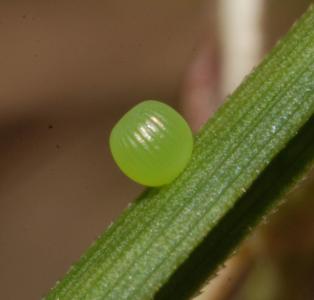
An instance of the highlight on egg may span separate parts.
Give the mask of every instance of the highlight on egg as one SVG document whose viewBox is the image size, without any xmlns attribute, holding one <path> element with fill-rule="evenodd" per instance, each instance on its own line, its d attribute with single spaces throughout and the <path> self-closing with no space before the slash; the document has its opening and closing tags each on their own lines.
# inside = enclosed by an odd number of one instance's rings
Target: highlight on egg
<svg viewBox="0 0 314 300">
<path fill-rule="evenodd" d="M 193 148 L 193 136 L 190 127 L 180 114 L 167 104 L 154 100 L 146 100 L 135 106 L 124 115 L 117 123 L 112 130 L 109 141 L 111 153 L 116 163 L 123 173 L 136 182 L 146 186 L 162 186 L 171 182 L 183 171 L 190 160 Z"/>
</svg>

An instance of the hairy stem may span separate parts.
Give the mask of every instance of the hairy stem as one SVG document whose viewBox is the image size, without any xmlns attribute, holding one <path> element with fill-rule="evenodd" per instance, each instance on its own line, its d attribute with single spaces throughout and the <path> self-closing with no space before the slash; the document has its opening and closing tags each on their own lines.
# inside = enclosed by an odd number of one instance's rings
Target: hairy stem
<svg viewBox="0 0 314 300">
<path fill-rule="evenodd" d="M 161 299 L 184 299 L 196 291 L 205 279 L 212 274 L 237 244 L 277 200 L 313 162 L 313 145 L 314 127 L 313 123 L 314 103 L 314 10 L 312 6 L 308 11 L 266 58 L 263 62 L 242 84 L 195 138 L 195 146 L 193 156 L 187 169 L 171 184 L 159 189 L 149 189 L 128 208 L 109 229 L 107 229 L 48 295 L 45 299 L 150 299 L 154 297 Z"/>
</svg>

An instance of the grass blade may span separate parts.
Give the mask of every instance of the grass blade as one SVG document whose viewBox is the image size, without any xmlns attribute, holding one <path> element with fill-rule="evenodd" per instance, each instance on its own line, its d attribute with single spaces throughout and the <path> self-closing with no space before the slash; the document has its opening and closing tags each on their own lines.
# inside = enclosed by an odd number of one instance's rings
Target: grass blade
<svg viewBox="0 0 314 300">
<path fill-rule="evenodd" d="M 314 10 L 312 6 L 308 11 L 262 63 L 235 92 L 196 137 L 194 151 L 190 164 L 181 176 L 171 184 L 160 189 L 149 189 L 131 205 L 105 233 L 91 246 L 78 263 L 74 265 L 62 281 L 47 295 L 46 299 L 150 299 L 155 296 L 160 299 L 184 299 L 199 287 L 208 276 L 214 273 L 217 267 L 249 230 L 277 200 L 313 162 L 314 68 Z"/>
</svg>

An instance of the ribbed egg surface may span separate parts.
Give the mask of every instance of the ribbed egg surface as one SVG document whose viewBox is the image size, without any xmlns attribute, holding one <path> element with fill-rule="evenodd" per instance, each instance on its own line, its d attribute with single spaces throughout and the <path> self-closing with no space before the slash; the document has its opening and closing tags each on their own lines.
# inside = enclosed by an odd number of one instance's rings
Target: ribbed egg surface
<svg viewBox="0 0 314 300">
<path fill-rule="evenodd" d="M 149 100 L 140 103 L 134 107 L 123 116 L 115 126 L 112 131 L 110 137 L 110 148 L 113 157 L 120 169 L 129 177 L 140 184 L 148 186 L 159 186 L 170 183 L 174 179 L 183 171 L 191 157 L 193 146 L 193 138 L 191 130 L 186 122 L 176 111 L 166 104 L 153 100 Z"/>
</svg>

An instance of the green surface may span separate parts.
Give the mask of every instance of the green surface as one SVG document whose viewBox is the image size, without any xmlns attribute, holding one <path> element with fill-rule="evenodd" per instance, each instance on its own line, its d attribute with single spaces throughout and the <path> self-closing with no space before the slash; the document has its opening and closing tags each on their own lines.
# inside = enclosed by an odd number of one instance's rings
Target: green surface
<svg viewBox="0 0 314 300">
<path fill-rule="evenodd" d="M 133 180 L 147 186 L 159 186 L 167 184 L 174 180 L 183 170 L 186 166 L 191 157 L 193 146 L 193 138 L 191 130 L 186 122 L 176 111 L 166 104 L 152 100 L 148 100 L 139 104 L 134 107 L 122 117 L 112 130 L 110 138 L 110 146 L 111 152 L 116 162 L 122 171 Z"/>
<path fill-rule="evenodd" d="M 215 274 L 217 268 L 232 251 L 239 242 L 266 213 L 313 163 L 314 152 L 314 12 L 313 6 L 255 71 L 251 74 L 200 132 L 196 137 L 193 155 L 185 171 L 167 187 L 149 189 L 133 203 L 116 221 L 87 251 L 79 261 L 48 295 L 46 299 L 94 299 L 171 299 L 187 299 L 193 292 L 197 291 L 206 278 Z"/>
</svg>

